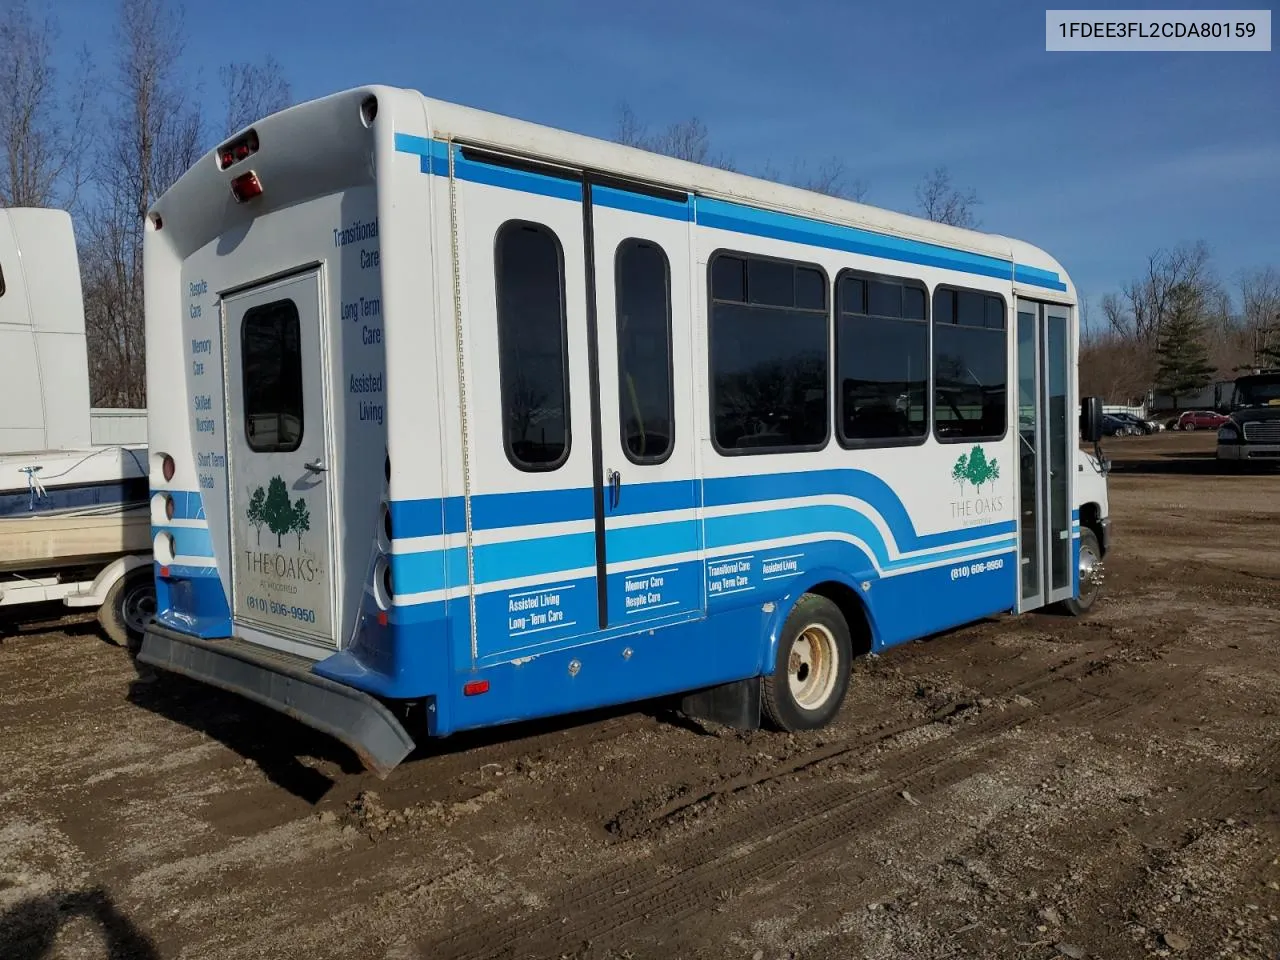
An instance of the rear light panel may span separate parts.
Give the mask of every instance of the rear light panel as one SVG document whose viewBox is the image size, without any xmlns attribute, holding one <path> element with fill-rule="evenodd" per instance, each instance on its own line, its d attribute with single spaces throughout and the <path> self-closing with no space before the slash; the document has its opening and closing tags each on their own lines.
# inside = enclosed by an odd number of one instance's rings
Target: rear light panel
<svg viewBox="0 0 1280 960">
<path fill-rule="evenodd" d="M 220 170 L 226 170 L 257 152 L 259 148 L 259 141 L 255 130 L 250 129 L 239 137 L 218 148 L 217 155 Z"/>
</svg>

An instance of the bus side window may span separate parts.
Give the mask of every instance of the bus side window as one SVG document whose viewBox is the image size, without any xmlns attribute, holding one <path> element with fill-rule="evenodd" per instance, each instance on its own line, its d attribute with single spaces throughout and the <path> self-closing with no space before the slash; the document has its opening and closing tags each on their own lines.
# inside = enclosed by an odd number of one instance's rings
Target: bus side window
<svg viewBox="0 0 1280 960">
<path fill-rule="evenodd" d="M 736 253 L 714 255 L 709 268 L 709 346 L 713 444 L 721 454 L 768 453 L 822 449 L 829 435 L 828 372 L 830 366 L 828 328 L 828 283 L 825 273 L 816 265 Z"/>
<path fill-rule="evenodd" d="M 1006 306 L 1002 297 L 980 291 L 940 287 L 934 291 L 933 306 L 934 390 L 934 431 L 938 440 L 975 441 L 1002 439 L 1006 434 L 1008 361 Z"/>
<path fill-rule="evenodd" d="M 570 446 L 569 396 L 567 353 L 567 320 L 565 307 L 563 253 L 558 237 L 544 225 L 514 220 L 502 224 L 495 237 L 495 263 L 500 386 L 504 445 L 509 461 L 520 470 L 554 470 L 567 460 Z"/>
<path fill-rule="evenodd" d="M 664 251 L 655 243 L 638 239 L 626 239 L 619 244 L 615 258 L 615 274 L 620 422 L 623 448 L 628 459 L 637 464 L 663 463 L 670 455 L 674 444 L 673 387 L 671 340 L 671 307 L 669 263 Z"/>
<path fill-rule="evenodd" d="M 928 326 L 926 313 L 927 291 L 922 283 L 901 278 L 859 274 L 846 269 L 837 278 L 836 364 L 838 440 L 846 447 L 872 447 L 924 443 L 928 423 Z"/>
</svg>

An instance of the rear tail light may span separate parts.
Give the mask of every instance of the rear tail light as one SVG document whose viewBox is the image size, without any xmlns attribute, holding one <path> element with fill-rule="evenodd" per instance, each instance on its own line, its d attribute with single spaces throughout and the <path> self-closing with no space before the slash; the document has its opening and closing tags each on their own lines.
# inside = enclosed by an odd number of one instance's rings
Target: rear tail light
<svg viewBox="0 0 1280 960">
<path fill-rule="evenodd" d="M 165 496 L 165 510 L 166 518 L 170 520 L 174 519 L 176 508 L 174 498 L 171 496 Z"/>
<path fill-rule="evenodd" d="M 163 478 L 167 483 L 173 480 L 176 468 L 175 460 L 169 455 L 165 454 L 162 459 L 162 474 Z"/>
<path fill-rule="evenodd" d="M 250 171 L 237 177 L 231 181 L 231 189 L 236 202 L 245 203 L 259 196 L 263 193 L 262 185 L 255 171 Z"/>
</svg>

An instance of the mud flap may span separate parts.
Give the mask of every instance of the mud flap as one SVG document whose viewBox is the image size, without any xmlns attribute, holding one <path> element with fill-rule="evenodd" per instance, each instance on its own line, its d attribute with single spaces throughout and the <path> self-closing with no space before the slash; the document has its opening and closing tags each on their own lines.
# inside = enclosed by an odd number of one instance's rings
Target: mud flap
<svg viewBox="0 0 1280 960">
<path fill-rule="evenodd" d="M 683 697 L 680 704 L 680 711 L 690 717 L 722 724 L 735 729 L 748 730 L 759 729 L 761 724 L 761 710 L 760 677 L 754 677 L 743 680 L 732 682 L 696 691 Z"/>
<path fill-rule="evenodd" d="M 387 706 L 369 694 L 311 673 L 309 660 L 267 650 L 237 639 L 205 640 L 186 635 L 153 623 L 148 625 L 137 660 L 162 670 L 179 674 L 239 695 L 280 712 L 338 740 L 350 747 L 367 767 L 382 779 L 413 750 L 415 743 Z"/>
</svg>

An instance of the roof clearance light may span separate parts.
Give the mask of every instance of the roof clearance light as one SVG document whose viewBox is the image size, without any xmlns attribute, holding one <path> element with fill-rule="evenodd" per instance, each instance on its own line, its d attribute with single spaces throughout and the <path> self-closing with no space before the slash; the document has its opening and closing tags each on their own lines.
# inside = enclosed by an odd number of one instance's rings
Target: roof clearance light
<svg viewBox="0 0 1280 960">
<path fill-rule="evenodd" d="M 255 130 L 251 129 L 236 139 L 225 144 L 218 148 L 218 160 L 220 169 L 225 170 L 231 166 L 244 160 L 259 150 L 259 141 Z"/>
<path fill-rule="evenodd" d="M 241 175 L 232 180 L 231 187 L 235 200 L 240 203 L 245 203 L 263 194 L 262 184 L 254 171 L 250 171 Z"/>
</svg>

